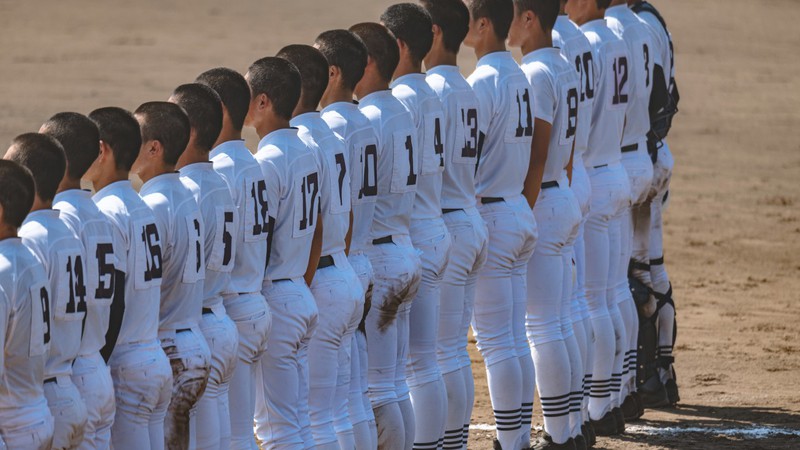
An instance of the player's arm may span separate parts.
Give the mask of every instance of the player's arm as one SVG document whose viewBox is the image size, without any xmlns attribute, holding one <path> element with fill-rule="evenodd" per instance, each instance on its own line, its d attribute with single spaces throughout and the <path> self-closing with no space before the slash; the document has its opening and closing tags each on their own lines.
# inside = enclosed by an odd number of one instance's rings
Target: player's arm
<svg viewBox="0 0 800 450">
<path fill-rule="evenodd" d="M 9 316 L 11 308 L 8 298 L 1 285 L 0 287 L 0 349 L 5 349 L 5 342 Z M 0 351 L 0 377 L 4 376 L 4 351 Z"/>
<path fill-rule="evenodd" d="M 349 256 L 350 247 L 352 238 L 352 234 L 354 218 L 352 210 L 352 205 L 349 214 L 349 225 L 348 230 L 345 237 L 345 254 Z"/>
<path fill-rule="evenodd" d="M 541 186 L 543 174 L 548 152 L 552 125 L 544 120 L 536 118 L 534 122 L 534 129 L 531 147 L 531 156 L 528 170 L 523 189 L 523 192 L 532 210 L 534 208 Z"/>
<path fill-rule="evenodd" d="M 323 232 L 323 220 L 321 216 L 318 216 L 318 221 L 314 232 L 308 264 L 304 278 L 308 286 L 310 286 L 313 280 L 321 255 Z"/>
</svg>

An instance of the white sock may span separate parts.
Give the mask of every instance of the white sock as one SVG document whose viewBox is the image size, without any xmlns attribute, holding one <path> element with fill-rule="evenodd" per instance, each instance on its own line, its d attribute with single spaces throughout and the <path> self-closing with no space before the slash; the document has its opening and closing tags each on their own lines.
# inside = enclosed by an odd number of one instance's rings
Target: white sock
<svg viewBox="0 0 800 450">
<path fill-rule="evenodd" d="M 521 382 L 522 376 L 518 358 L 512 357 L 487 367 L 487 378 L 493 410 L 497 427 L 497 437 L 504 450 L 515 450 L 519 441 L 521 421 L 521 401 L 522 389 Z"/>
<path fill-rule="evenodd" d="M 570 406 L 570 397 L 571 377 L 565 375 L 571 373 L 567 348 L 564 340 L 556 340 L 541 344 L 534 343 L 532 351 L 536 369 L 536 380 L 543 412 L 545 431 L 550 434 L 554 442 L 560 444 L 566 442 L 570 436 L 569 412 Z"/>
<path fill-rule="evenodd" d="M 415 387 L 411 387 L 411 400 L 415 421 L 415 428 L 413 448 L 417 450 L 436 450 L 444 434 L 447 411 L 446 396 L 446 390 L 443 378 Z"/>
</svg>

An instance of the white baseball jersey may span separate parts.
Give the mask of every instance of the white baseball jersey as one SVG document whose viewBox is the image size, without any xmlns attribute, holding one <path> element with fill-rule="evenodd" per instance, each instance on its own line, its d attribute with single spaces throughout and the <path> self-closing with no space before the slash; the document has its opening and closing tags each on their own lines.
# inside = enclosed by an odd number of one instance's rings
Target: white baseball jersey
<svg viewBox="0 0 800 450">
<path fill-rule="evenodd" d="M 201 162 L 188 165 L 180 169 L 181 181 L 192 194 L 200 209 L 204 224 L 205 276 L 203 286 L 203 307 L 208 309 L 223 308 L 222 293 L 226 291 L 230 282 L 230 275 L 233 268 L 238 245 L 233 237 L 239 228 L 239 224 L 235 205 L 227 185 L 222 177 L 214 170 L 211 162 Z"/>
<path fill-rule="evenodd" d="M 43 266 L 19 238 L 8 238 L 0 241 L 0 306 L 3 310 L 0 318 L 3 334 L 0 338 L 3 342 L 2 367 L 2 381 L 0 385 L 0 430 L 13 429 L 40 421 L 49 414 L 43 388 L 45 360 L 52 340 L 50 306 L 51 298 L 47 275 Z"/>
<path fill-rule="evenodd" d="M 650 32 L 653 44 L 655 47 L 653 54 L 655 64 L 660 65 L 663 69 L 665 80 L 665 85 L 669 88 L 671 84 L 670 81 L 675 75 L 674 60 L 674 51 L 671 34 L 667 31 L 655 15 L 646 11 L 643 11 L 636 15 L 649 25 L 648 31 Z"/>
<path fill-rule="evenodd" d="M 549 47 L 536 50 L 523 57 L 521 66 L 531 84 L 536 99 L 534 117 L 552 124 L 549 147 L 543 175 L 543 182 L 566 180 L 566 166 L 569 160 L 575 138 L 578 112 L 580 82 L 573 66 L 562 56 L 557 48 Z"/>
<path fill-rule="evenodd" d="M 267 192 L 268 214 L 275 224 L 270 236 L 270 247 L 267 257 L 267 265 L 265 279 L 272 280 L 293 279 L 303 277 L 307 269 L 313 237 L 320 212 L 320 191 L 327 188 L 321 182 L 319 163 L 316 154 L 299 138 L 297 128 L 286 128 L 274 131 L 260 140 L 255 157 L 267 182 Z"/>
<path fill-rule="evenodd" d="M 349 160 L 351 204 L 353 218 L 350 253 L 357 253 L 365 250 L 369 242 L 377 195 L 377 141 L 377 137 L 369 121 L 354 102 L 335 102 L 322 110 L 321 116 L 333 132 L 343 139 L 349 154 Z"/>
<path fill-rule="evenodd" d="M 478 119 L 484 123 L 486 128 L 486 140 L 481 154 L 476 177 L 477 193 L 478 197 L 513 197 L 521 195 L 529 166 L 533 128 L 534 99 L 529 82 L 509 52 L 499 51 L 484 55 L 477 63 L 476 69 L 467 79 L 478 99 L 479 108 Z"/>
<path fill-rule="evenodd" d="M 584 154 L 587 150 L 595 95 L 595 66 L 592 48 L 588 40 L 578 26 L 565 15 L 561 15 L 557 19 L 552 33 L 553 41 L 553 46 L 560 49 L 561 53 L 574 67 L 578 73 L 580 85 L 577 129 L 575 137 L 575 163 L 582 163 Z"/>
<path fill-rule="evenodd" d="M 234 264 L 228 289 L 225 293 L 251 293 L 260 292 L 264 276 L 265 263 L 267 256 L 267 238 L 270 228 L 267 210 L 266 183 L 258 164 L 242 140 L 224 142 L 213 149 L 210 154 L 214 169 L 222 176 L 229 188 L 236 207 L 238 224 L 234 234 L 237 249 L 234 260 Z"/>
<path fill-rule="evenodd" d="M 593 50 L 595 76 L 595 94 L 587 154 L 586 152 L 583 163 L 588 167 L 617 163 L 621 158 L 621 141 L 625 119 L 625 115 L 630 94 L 630 72 L 628 51 L 626 44 L 608 28 L 604 19 L 596 19 L 585 24 L 581 27 Z"/>
<path fill-rule="evenodd" d="M 180 180 L 180 174 L 175 172 L 156 176 L 142 185 L 140 195 L 148 206 L 153 210 L 158 228 L 161 232 L 163 272 L 159 330 L 169 331 L 189 328 L 198 325 L 201 315 L 205 269 L 205 235 L 204 226 L 199 207 L 191 191 L 186 188 Z"/>
<path fill-rule="evenodd" d="M 94 355 L 102 349 L 105 344 L 105 336 L 108 329 L 110 308 L 115 292 L 115 270 L 118 260 L 126 257 L 113 246 L 113 232 L 110 222 L 93 201 L 91 192 L 87 190 L 73 189 L 56 194 L 53 207 L 61 212 L 59 217 L 66 225 L 82 242 L 84 247 L 86 272 L 85 276 L 87 307 L 79 355 Z M 122 285 L 118 289 L 125 289 Z"/>
<path fill-rule="evenodd" d="M 77 357 L 81 342 L 83 322 L 86 313 L 87 290 L 85 257 L 82 244 L 72 232 L 59 218 L 59 211 L 52 209 L 32 211 L 27 217 L 18 231 L 23 243 L 29 248 L 43 264 L 47 273 L 51 297 L 50 315 L 52 319 L 50 327 L 52 338 L 44 372 L 45 378 L 71 375 L 73 361 Z"/>
<path fill-rule="evenodd" d="M 445 135 L 444 131 L 445 123 L 443 106 L 437 95 L 427 83 L 425 74 L 419 73 L 411 73 L 395 79 L 391 86 L 393 96 L 402 102 L 411 114 L 417 131 L 417 139 L 419 159 L 419 166 L 416 193 L 411 220 L 421 220 L 442 217 L 441 204 L 442 178 L 445 165 Z"/>
<path fill-rule="evenodd" d="M 629 76 L 630 91 L 622 142 L 623 146 L 636 144 L 644 138 L 650 129 L 649 102 L 652 89 L 652 78 L 654 66 L 654 59 L 652 55 L 655 50 L 648 24 L 641 19 L 625 5 L 617 5 L 606 10 L 606 22 L 609 28 L 626 43 L 630 59 L 629 64 Z M 647 152 L 643 147 L 640 151 Z"/>
<path fill-rule="evenodd" d="M 484 125 L 478 118 L 478 100 L 472 88 L 461 74 L 457 66 L 440 65 L 427 70 L 426 81 L 439 98 L 444 110 L 444 152 L 445 168 L 442 181 L 441 207 L 445 209 L 463 209 L 475 206 L 476 201 L 475 178 L 479 156 L 486 136 Z"/>
<path fill-rule="evenodd" d="M 410 218 L 416 193 L 419 164 L 419 155 L 417 141 L 417 132 L 411 115 L 402 103 L 393 96 L 389 89 L 371 93 L 360 99 L 359 108 L 369 120 L 378 139 L 377 156 L 377 197 L 370 239 L 375 239 L 393 235 L 409 235 Z"/>
<path fill-rule="evenodd" d="M 322 255 L 331 255 L 345 251 L 345 238 L 350 225 L 351 196 L 350 187 L 350 156 L 344 141 L 333 132 L 317 111 L 300 115 L 290 121 L 291 126 L 298 128 L 298 135 L 309 147 L 314 150 L 320 165 L 321 196 L 320 200 L 323 222 L 323 232 Z"/>
<path fill-rule="evenodd" d="M 112 183 L 97 192 L 93 198 L 98 207 L 110 220 L 113 232 L 113 246 L 125 253 L 125 257 L 118 261 L 117 269 L 125 273 L 124 294 L 124 313 L 119 329 L 110 329 L 110 333 L 117 334 L 116 345 L 138 342 L 154 342 L 157 338 L 159 320 L 160 290 L 162 278 L 162 235 L 152 211 L 132 188 L 130 181 L 125 180 Z M 109 327 L 114 325 L 112 320 Z"/>
</svg>

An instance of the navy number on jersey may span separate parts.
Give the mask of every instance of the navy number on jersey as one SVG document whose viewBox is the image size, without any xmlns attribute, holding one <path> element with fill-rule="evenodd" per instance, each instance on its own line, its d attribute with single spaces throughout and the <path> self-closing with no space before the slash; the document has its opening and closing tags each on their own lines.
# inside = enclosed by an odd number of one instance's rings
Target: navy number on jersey
<svg viewBox="0 0 800 450">
<path fill-rule="evenodd" d="M 594 74 L 593 57 L 591 52 L 585 52 L 584 54 L 576 56 L 575 65 L 576 65 L 576 69 L 580 76 L 581 84 L 580 101 L 582 102 L 589 98 L 590 100 L 594 98 Z"/>
<path fill-rule="evenodd" d="M 50 297 L 47 287 L 41 284 L 30 287 L 31 304 L 29 356 L 33 357 L 46 354 L 51 338 Z"/>
<path fill-rule="evenodd" d="M 95 301 L 105 301 L 109 305 L 113 297 L 115 288 L 114 279 L 114 271 L 115 267 L 113 263 L 108 261 L 113 258 L 113 245 L 110 243 L 98 243 L 96 246 L 95 256 L 98 264 L 97 270 L 98 282 L 95 292 Z"/>
<path fill-rule="evenodd" d="M 648 45 L 644 42 L 643 47 L 644 67 L 646 76 L 645 79 L 645 87 L 650 87 L 650 76 L 651 78 L 649 49 Z"/>
<path fill-rule="evenodd" d="M 159 231 L 155 223 L 149 223 L 138 221 L 134 224 L 134 228 L 138 232 L 138 243 L 136 243 L 135 266 L 135 272 L 136 280 L 135 287 L 138 289 L 144 289 L 159 286 L 162 275 L 162 256 Z"/>
<path fill-rule="evenodd" d="M 361 153 L 362 173 L 362 182 L 361 187 L 359 190 L 358 199 L 377 196 L 377 145 L 373 144 L 368 144 L 363 148 L 363 152 Z"/>
<path fill-rule="evenodd" d="M 516 132 L 516 137 L 532 136 L 533 132 L 533 122 L 531 104 L 530 92 L 527 88 L 522 91 L 523 92 L 517 91 L 516 98 L 518 117 Z"/>
<path fill-rule="evenodd" d="M 567 113 L 567 121 L 565 135 L 565 140 L 569 140 L 575 136 L 577 128 L 578 112 L 578 91 L 575 87 L 567 89 L 566 99 Z"/>
<path fill-rule="evenodd" d="M 86 311 L 86 296 L 87 292 L 84 280 L 84 270 L 81 255 L 76 255 L 74 259 L 70 256 L 67 259 L 66 267 L 65 267 L 69 280 L 69 298 L 66 307 L 66 314 L 72 314 Z"/>
<path fill-rule="evenodd" d="M 612 99 L 612 104 L 615 105 L 626 104 L 628 101 L 628 96 L 626 92 L 626 86 L 628 79 L 628 64 L 627 57 L 623 56 L 616 57 L 613 62 L 614 82 L 614 95 Z"/>
<path fill-rule="evenodd" d="M 252 200 L 253 210 L 252 216 L 253 220 L 250 228 L 252 237 L 256 238 L 269 232 L 268 221 L 268 205 L 266 193 L 266 183 L 264 179 L 250 182 L 250 196 Z M 259 239 L 250 239 L 253 240 L 261 240 Z"/>
<path fill-rule="evenodd" d="M 308 229 L 312 229 L 315 225 L 315 215 L 318 211 L 319 188 L 318 173 L 314 172 L 303 177 L 300 185 L 302 196 L 301 206 L 302 208 L 302 215 L 298 225 L 298 231 L 303 231 Z"/>
</svg>

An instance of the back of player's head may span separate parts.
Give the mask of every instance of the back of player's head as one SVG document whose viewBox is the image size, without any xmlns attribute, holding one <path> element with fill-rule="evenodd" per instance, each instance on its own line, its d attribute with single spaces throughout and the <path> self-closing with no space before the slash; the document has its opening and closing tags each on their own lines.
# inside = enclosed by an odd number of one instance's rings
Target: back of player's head
<svg viewBox="0 0 800 450">
<path fill-rule="evenodd" d="M 204 151 L 211 150 L 222 128 L 223 114 L 221 101 L 219 96 L 211 87 L 198 83 L 192 83 L 179 86 L 172 92 L 171 101 L 182 107 L 188 118 L 191 126 L 195 131 L 195 146 Z"/>
<path fill-rule="evenodd" d="M 468 5 L 473 21 L 482 18 L 487 18 L 492 24 L 496 37 L 501 40 L 505 40 L 508 36 L 509 29 L 514 16 L 512 0 L 469 0 Z"/>
<path fill-rule="evenodd" d="M 7 158 L 27 168 L 33 176 L 36 192 L 43 201 L 49 201 L 53 199 L 60 183 L 64 176 L 66 168 L 66 158 L 61 144 L 53 137 L 39 133 L 27 133 L 17 136 L 13 141 Z"/>
<path fill-rule="evenodd" d="M 250 88 L 246 80 L 240 73 L 228 68 L 219 67 L 204 72 L 197 77 L 195 82 L 206 85 L 212 88 L 219 96 L 228 113 L 233 126 L 237 131 L 241 131 L 248 111 L 251 98 Z"/>
<path fill-rule="evenodd" d="M 169 165 L 175 165 L 188 144 L 190 136 L 191 126 L 188 117 L 181 107 L 173 103 L 161 101 L 155 101 L 141 104 L 134 114 L 140 118 L 142 142 L 157 141 L 161 143 L 163 150 L 163 161 Z"/>
<path fill-rule="evenodd" d="M 462 0 L 421 0 L 422 6 L 427 10 L 431 17 L 432 23 L 440 28 L 443 36 L 443 42 L 445 49 L 453 53 L 458 53 L 461 45 L 469 30 L 469 10 Z"/>
<path fill-rule="evenodd" d="M 291 119 L 294 110 L 300 98 L 301 92 L 301 77 L 297 68 L 290 62 L 284 59 L 276 57 L 265 57 L 254 62 L 248 70 L 248 78 L 253 98 L 264 93 L 269 98 L 275 113 L 280 117 L 287 120 Z"/>
<path fill-rule="evenodd" d="M 316 39 L 315 43 L 327 60 L 329 65 L 338 67 L 341 73 L 344 84 L 347 89 L 353 90 L 362 77 L 368 60 L 368 54 L 366 46 L 359 36 L 347 30 L 339 29 L 322 32 Z"/>
<path fill-rule="evenodd" d="M 611 0 L 596 0 L 597 8 L 600 9 L 606 9 L 610 6 Z"/>
<path fill-rule="evenodd" d="M 391 33 L 386 27 L 377 23 L 366 22 L 353 25 L 349 30 L 359 36 L 365 44 L 370 58 L 374 60 L 377 66 L 380 76 L 385 80 L 391 80 L 399 61 L 399 51 L 395 37 Z"/>
<path fill-rule="evenodd" d="M 381 22 L 393 33 L 396 38 L 406 43 L 413 59 L 415 63 L 420 63 L 430 50 L 433 41 L 432 22 L 430 15 L 424 8 L 419 5 L 411 3 L 399 3 L 391 6 L 387 8 L 380 18 Z"/>
<path fill-rule="evenodd" d="M 299 44 L 293 44 L 285 47 L 280 50 L 276 56 L 285 59 L 294 65 L 298 70 L 301 76 L 302 93 L 300 101 L 305 109 L 316 109 L 327 87 L 328 81 L 328 62 L 324 54 L 312 46 Z"/>
<path fill-rule="evenodd" d="M 99 131 L 94 122 L 84 115 L 74 112 L 62 112 L 54 115 L 43 124 L 41 132 L 56 139 L 62 145 L 67 161 L 67 175 L 69 179 L 78 180 L 82 177 L 97 158 L 99 151 Z"/>
<path fill-rule="evenodd" d="M 15 228 L 19 228 L 30 211 L 34 201 L 35 195 L 35 182 L 29 170 L 16 162 L 8 160 L 0 160 L 0 205 L 3 211 L 2 212 L 3 221 L 8 225 Z"/>
<path fill-rule="evenodd" d="M 101 141 L 111 148 L 118 169 L 128 171 L 130 170 L 138 155 L 142 141 L 139 123 L 129 111 L 116 107 L 104 107 L 92 111 L 88 117 L 95 123 L 98 128 Z"/>
<path fill-rule="evenodd" d="M 536 15 L 543 30 L 548 31 L 552 30 L 560 11 L 560 0 L 514 0 L 514 1 L 520 14 L 526 11 L 531 11 Z"/>
</svg>

